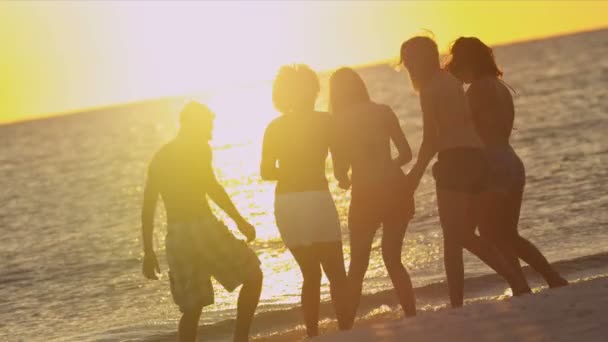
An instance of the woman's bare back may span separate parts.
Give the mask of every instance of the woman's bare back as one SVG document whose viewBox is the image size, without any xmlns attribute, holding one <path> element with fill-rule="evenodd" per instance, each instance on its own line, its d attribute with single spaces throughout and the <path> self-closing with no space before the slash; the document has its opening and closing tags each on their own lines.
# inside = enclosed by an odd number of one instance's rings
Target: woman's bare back
<svg viewBox="0 0 608 342">
<path fill-rule="evenodd" d="M 504 146 L 508 145 L 511 132 L 513 128 L 514 120 L 514 105 L 510 90 L 502 81 L 494 77 L 487 77 L 472 82 L 467 92 L 467 96 L 472 113 L 476 129 L 483 142 L 486 147 L 500 146 Z"/>
<path fill-rule="evenodd" d="M 464 91 L 460 82 L 454 77 L 446 72 L 440 71 L 433 78 L 420 92 L 421 106 L 423 111 L 428 119 L 433 121 L 432 125 L 436 127 L 436 139 L 438 151 L 461 147 L 470 147 L 477 148 L 482 147 L 482 143 L 476 131 Z"/>
<path fill-rule="evenodd" d="M 338 119 L 338 131 L 340 142 L 352 168 L 352 176 L 353 186 L 379 184 L 404 175 L 393 159 L 391 152 L 391 137 L 397 133 L 391 131 L 400 128 L 397 117 L 390 107 L 369 102 L 354 106 L 345 118 Z"/>
</svg>

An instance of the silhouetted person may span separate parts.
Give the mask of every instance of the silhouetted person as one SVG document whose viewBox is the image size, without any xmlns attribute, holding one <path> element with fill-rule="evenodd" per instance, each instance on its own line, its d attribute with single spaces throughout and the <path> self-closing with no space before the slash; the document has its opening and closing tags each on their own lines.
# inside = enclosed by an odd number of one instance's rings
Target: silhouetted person
<svg viewBox="0 0 608 342">
<path fill-rule="evenodd" d="M 318 336 L 321 272 L 322 267 L 329 281 L 332 300 L 340 329 L 351 328 L 346 319 L 347 311 L 347 287 L 341 239 L 340 223 L 335 205 L 329 190 L 325 173 L 326 163 L 331 140 L 331 119 L 328 113 L 314 111 L 314 107 L 319 90 L 319 83 L 316 73 L 304 65 L 282 66 L 275 79 L 273 89 L 273 100 L 275 107 L 283 114 L 268 125 L 264 137 L 261 168 L 262 179 L 277 181 L 275 204 L 275 217 L 282 239 L 294 257 L 300 268 L 303 276 L 302 295 L 302 307 L 308 336 Z"/>
<path fill-rule="evenodd" d="M 439 215 L 444 237 L 444 261 L 452 307 L 460 307 L 463 303 L 464 280 L 463 247 L 470 251 L 504 277 L 509 283 L 515 295 L 529 293 L 530 290 L 520 268 L 513 266 L 496 248 L 493 243 L 475 235 L 476 222 L 473 209 L 479 194 L 485 189 L 488 176 L 488 163 L 484 155 L 483 144 L 476 131 L 463 89 L 459 80 L 440 68 L 439 55 L 435 42 L 427 37 L 413 37 L 401 45 L 401 62 L 408 71 L 413 87 L 418 91 L 423 115 L 423 139 L 416 162 L 408 176 L 413 187 L 410 191 L 414 191 L 430 161 L 438 153 L 438 160 L 433 166 Z"/>
<path fill-rule="evenodd" d="M 567 281 L 554 270 L 536 246 L 518 234 L 518 225 L 525 183 L 525 171 L 523 163 L 509 143 L 514 121 L 514 105 L 510 90 L 501 79 L 503 74 L 496 64 L 492 50 L 476 37 L 461 37 L 451 46 L 451 59 L 446 68 L 460 80 L 470 85 L 466 93 L 476 129 L 484 144 L 491 171 L 488 191 L 483 193 L 478 207 L 480 235 L 494 242 L 515 267 L 520 267 L 519 257 L 543 276 L 550 287 L 557 287 L 567 285 Z"/>
<path fill-rule="evenodd" d="M 364 276 L 368 267 L 372 243 L 377 230 L 382 224 L 382 257 L 405 315 L 413 317 L 416 313 L 415 300 L 411 280 L 401 260 L 401 254 L 404 237 L 408 224 L 414 214 L 415 207 L 412 194 L 406 193 L 406 177 L 401 167 L 411 160 L 412 156 L 409 144 L 400 126 L 398 118 L 389 106 L 374 103 L 370 99 L 366 86 L 358 74 L 350 68 L 341 68 L 330 77 L 330 107 L 335 120 L 334 134 L 336 139 L 334 171 L 342 189 L 348 189 L 351 184 L 348 174 L 349 169 L 352 169 L 352 189 L 348 220 L 350 239 L 351 259 L 348 276 L 352 290 L 351 305 L 351 320 L 355 318 L 361 295 Z M 391 155 L 391 140 L 397 148 L 398 155 L 394 160 Z"/>
<path fill-rule="evenodd" d="M 192 101 L 182 111 L 180 120 L 181 126 L 178 136 L 160 149 L 153 158 L 149 166 L 145 189 L 142 215 L 143 245 L 144 249 L 143 272 L 148 279 L 158 279 L 156 273 L 161 271 L 154 251 L 152 238 L 154 215 L 158 197 L 162 197 L 167 216 L 167 227 L 166 248 L 172 296 L 183 314 L 179 324 L 178 333 L 180 341 L 195 341 L 199 319 L 203 307 L 214 303 L 214 291 L 209 277 L 214 277 L 226 290 L 231 291 L 243 283 L 238 300 L 236 325 L 234 341 L 247 341 L 253 316 L 259 300 L 262 282 L 262 274 L 257 257 L 244 241 L 238 240 L 233 236 L 225 225 L 214 217 L 207 202 L 207 195 L 232 218 L 241 232 L 251 241 L 255 238 L 255 229 L 239 213 L 222 186 L 217 182 L 212 165 L 212 152 L 208 143 L 212 134 L 214 115 L 206 106 Z"/>
</svg>

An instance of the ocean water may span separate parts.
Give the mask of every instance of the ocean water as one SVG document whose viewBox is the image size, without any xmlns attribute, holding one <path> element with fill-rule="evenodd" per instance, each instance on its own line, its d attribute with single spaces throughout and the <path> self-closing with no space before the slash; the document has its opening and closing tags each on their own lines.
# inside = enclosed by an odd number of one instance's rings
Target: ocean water
<svg viewBox="0 0 608 342">
<path fill-rule="evenodd" d="M 157 148 L 173 137 L 177 129 L 177 115 L 184 99 L 168 99 L 111 108 L 70 116 L 0 126 L 0 327 L 0 341 L 153 341 L 171 339 L 180 315 L 170 297 L 164 254 L 164 209 L 159 205 L 154 239 L 164 275 L 160 281 L 146 281 L 141 274 L 140 207 L 147 163 Z M 526 165 L 528 182 L 520 225 L 521 233 L 538 245 L 551 262 L 562 261 L 575 270 L 586 256 L 608 253 L 608 63 L 608 30 L 591 32 L 497 47 L 495 53 L 505 72 L 505 79 L 516 91 L 516 120 L 512 143 Z M 218 112 L 214 141 L 216 173 L 239 208 L 258 227 L 258 238 L 252 245 L 262 260 L 265 280 L 255 333 L 265 334 L 280 329 L 273 321 L 280 312 L 291 313 L 282 328 L 300 323 L 292 308 L 299 300 L 300 274 L 292 258 L 280 240 L 273 216 L 273 184 L 262 182 L 258 173 L 261 139 L 265 125 L 277 115 L 271 106 L 270 82 L 200 95 Z M 442 246 L 432 179 L 427 175 L 418 191 L 416 216 L 409 226 L 402 257 L 417 287 L 431 287 L 443 281 Z M 421 137 L 421 120 L 417 97 L 411 89 L 407 75 L 383 64 L 359 69 L 375 101 L 393 106 L 412 146 L 417 150 Z M 230 335 L 228 319 L 233 318 L 236 296 L 217 288 L 217 304 L 206 309 L 200 323 L 219 341 Z M 365 284 L 363 304 L 374 310 L 375 295 L 391 288 L 380 257 L 378 234 Z M 342 219 L 346 255 L 348 251 L 346 214 L 350 193 L 339 190 L 330 176 L 332 191 Z M 473 257 L 466 255 L 466 277 L 478 277 L 492 272 Z M 323 75 L 318 109 L 326 109 L 327 75 Z M 419 307 L 431 302 L 431 294 L 419 297 Z M 480 295 L 480 291 L 467 291 L 468 299 Z M 328 288 L 323 286 L 323 298 L 328 299 Z M 436 301 L 447 301 L 443 291 Z"/>
</svg>

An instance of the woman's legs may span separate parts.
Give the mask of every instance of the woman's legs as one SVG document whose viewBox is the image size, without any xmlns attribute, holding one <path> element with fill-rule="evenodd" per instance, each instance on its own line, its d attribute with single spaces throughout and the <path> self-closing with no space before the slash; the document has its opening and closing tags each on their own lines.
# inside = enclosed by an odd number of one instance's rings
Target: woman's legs
<svg viewBox="0 0 608 342">
<path fill-rule="evenodd" d="M 521 267 L 517 253 L 515 249 L 515 236 L 511 233 L 516 233 L 516 227 L 514 231 L 506 226 L 511 225 L 506 221 L 511 220 L 511 211 L 503 195 L 495 192 L 488 191 L 481 194 L 477 199 L 475 208 L 477 223 L 481 237 L 491 242 L 499 251 L 510 264 L 514 268 L 521 270 Z"/>
<path fill-rule="evenodd" d="M 522 190 L 511 194 L 509 197 L 509 208 L 511 208 L 511 217 L 510 226 L 513 232 L 513 235 L 517 237 L 515 245 L 515 249 L 519 257 L 527 263 L 534 269 L 542 275 L 550 287 L 559 287 L 568 285 L 568 281 L 561 276 L 549 263 L 537 247 L 528 240 L 519 235 L 518 226 L 523 195 L 523 188 Z"/>
<path fill-rule="evenodd" d="M 518 225 L 523 195 L 523 190 L 505 194 L 497 193 L 493 194 L 496 199 L 491 202 L 495 207 L 487 208 L 487 210 L 496 214 L 489 216 L 493 220 L 485 222 L 479 226 L 481 235 L 493 240 L 499 248 L 513 250 L 516 255 L 527 263 L 535 270 L 541 274 L 550 287 L 558 287 L 568 285 L 568 281 L 563 278 L 559 274 L 549 263 L 537 247 L 528 240 L 519 235 L 518 229 Z"/>
<path fill-rule="evenodd" d="M 348 321 L 351 325 L 354 321 L 359 304 L 362 291 L 363 280 L 368 267 L 373 239 L 375 235 L 375 229 L 369 229 L 369 227 L 356 227 L 354 231 L 352 230 L 353 226 L 351 223 L 350 240 L 351 258 L 348 275 L 348 281 L 350 288 L 350 307 Z"/>
<path fill-rule="evenodd" d="M 444 261 L 452 307 L 459 307 L 463 305 L 464 273 L 462 247 L 466 248 L 499 273 L 509 282 L 515 295 L 531 292 L 521 271 L 517 272 L 505 259 L 492 244 L 474 234 L 476 224 L 472 210 L 475 196 L 467 193 L 438 189 L 437 194 L 439 214 L 444 236 Z"/>
<path fill-rule="evenodd" d="M 441 225 L 443 231 L 444 253 L 444 262 L 451 305 L 453 307 L 459 307 L 463 306 L 464 280 L 463 247 L 458 238 L 458 227 L 464 219 L 463 213 L 466 207 L 460 208 L 460 211 L 450 205 L 451 201 L 443 191 L 437 189 L 438 206 Z"/>
<path fill-rule="evenodd" d="M 179 322 L 178 331 L 178 342 L 194 342 L 196 339 L 198 327 L 198 323 L 202 312 L 202 307 L 200 307 L 184 312 Z"/>
<path fill-rule="evenodd" d="M 547 283 L 549 287 L 554 288 L 565 286 L 570 283 L 558 273 L 549 263 L 536 246 L 526 239 L 520 236 L 519 236 L 515 246 L 519 257 L 527 263 L 543 277 Z"/>
<path fill-rule="evenodd" d="M 350 317 L 349 289 L 344 264 L 344 260 L 341 241 L 336 242 L 320 243 L 316 243 L 311 246 L 292 248 L 291 251 L 302 272 L 304 278 L 302 288 L 302 307 L 304 314 L 304 318 L 308 336 L 318 336 L 318 329 L 320 298 L 321 274 L 321 264 L 325 272 L 330 283 L 330 290 L 332 301 L 337 318 L 339 327 L 342 330 L 351 329 L 353 321 Z"/>
<path fill-rule="evenodd" d="M 407 222 L 405 225 L 397 224 L 385 224 L 383 228 L 382 245 L 382 252 L 383 260 L 388 272 L 403 310 L 406 317 L 416 316 L 416 303 L 411 280 L 409 275 L 401 260 L 401 254 L 404 237 L 407 227 Z"/>
<path fill-rule="evenodd" d="M 291 248 L 290 250 L 299 266 L 303 276 L 303 281 L 301 299 L 307 334 L 309 337 L 318 336 L 319 307 L 320 305 L 320 295 L 321 273 L 320 260 L 313 246 L 309 246 L 303 247 Z"/>
<path fill-rule="evenodd" d="M 349 318 L 349 290 L 344 263 L 344 259 L 341 240 L 336 242 L 318 243 L 315 246 L 319 253 L 321 263 L 330 284 L 330 290 L 332 301 L 340 330 L 346 330 L 352 328 L 352 322 Z"/>
</svg>

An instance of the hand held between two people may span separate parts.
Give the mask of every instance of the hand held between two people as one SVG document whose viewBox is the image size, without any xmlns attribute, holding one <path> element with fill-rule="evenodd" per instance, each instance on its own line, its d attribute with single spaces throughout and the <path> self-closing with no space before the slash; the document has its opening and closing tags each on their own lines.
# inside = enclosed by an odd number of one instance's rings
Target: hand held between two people
<svg viewBox="0 0 608 342">
<path fill-rule="evenodd" d="M 344 190 L 349 190 L 352 184 L 351 183 L 350 179 L 347 176 L 346 178 L 340 179 L 338 182 L 339 189 L 340 188 Z"/>
<path fill-rule="evenodd" d="M 405 175 L 405 180 L 403 186 L 403 190 L 409 195 L 413 196 L 420 182 L 421 176 L 416 173 L 415 170 L 411 170 Z M 349 190 L 352 185 L 351 181 L 349 177 L 345 177 L 338 180 L 338 187 L 344 190 Z M 394 160 L 393 162 L 399 166 L 398 161 Z M 402 167 L 398 166 L 400 168 Z"/>
<path fill-rule="evenodd" d="M 235 222 L 240 232 L 244 235 L 247 240 L 247 242 L 252 242 L 256 237 L 256 231 L 254 226 L 246 220 L 241 217 L 237 219 L 236 218 Z"/>
<path fill-rule="evenodd" d="M 413 196 L 418 187 L 420 182 L 420 178 L 415 174 L 411 171 L 410 172 L 406 174 L 405 179 L 403 186 L 403 191 L 405 191 L 408 196 Z"/>
</svg>

